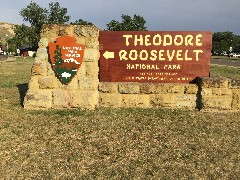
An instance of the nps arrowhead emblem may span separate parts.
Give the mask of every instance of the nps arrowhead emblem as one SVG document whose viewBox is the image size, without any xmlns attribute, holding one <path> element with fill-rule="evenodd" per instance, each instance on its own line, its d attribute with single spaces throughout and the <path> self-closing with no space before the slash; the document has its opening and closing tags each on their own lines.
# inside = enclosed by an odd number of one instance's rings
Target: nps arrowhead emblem
<svg viewBox="0 0 240 180">
<path fill-rule="evenodd" d="M 84 45 L 76 43 L 76 38 L 69 36 L 63 36 L 56 39 L 56 42 L 51 42 L 47 45 L 49 45 L 50 61 L 52 65 L 53 70 L 54 70 L 56 75 L 63 84 L 69 84 L 76 74 L 82 63 L 84 52 Z"/>
<path fill-rule="evenodd" d="M 103 55 L 105 59 L 114 58 L 114 52 L 112 52 L 106 51 Z"/>
</svg>

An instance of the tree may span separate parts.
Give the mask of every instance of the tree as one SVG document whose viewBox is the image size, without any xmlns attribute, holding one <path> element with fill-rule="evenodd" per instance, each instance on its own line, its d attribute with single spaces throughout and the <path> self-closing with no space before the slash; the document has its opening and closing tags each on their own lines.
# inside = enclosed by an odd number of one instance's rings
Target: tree
<svg viewBox="0 0 240 180">
<path fill-rule="evenodd" d="M 55 3 L 50 3 L 49 6 L 50 10 L 48 16 L 48 24 L 63 24 L 69 21 L 70 20 L 70 16 L 67 15 L 67 8 L 61 8 L 59 3 L 57 2 Z"/>
<path fill-rule="evenodd" d="M 40 40 L 40 34 L 43 24 L 63 24 L 69 21 L 70 17 L 70 16 L 67 15 L 67 10 L 66 8 L 62 8 L 58 2 L 54 3 L 49 3 L 49 10 L 45 8 L 40 7 L 39 5 L 34 2 L 32 2 L 25 8 L 23 8 L 20 12 L 20 14 L 23 18 L 23 20 L 30 23 L 31 27 L 29 27 L 23 24 L 21 27 L 17 26 L 15 30 L 15 38 L 10 42 L 15 43 L 16 43 L 16 46 L 20 46 L 23 44 L 27 45 L 31 45 L 34 49 L 37 49 L 39 40 Z"/>
<path fill-rule="evenodd" d="M 11 39 L 9 41 L 10 44 L 16 44 L 17 46 L 21 46 L 34 45 L 33 42 L 35 42 L 39 39 L 37 38 L 39 37 L 35 36 L 35 32 L 34 28 L 27 26 L 23 24 L 24 25 L 19 25 L 15 26 L 14 33 L 15 31 L 15 37 L 14 37 Z"/>
<path fill-rule="evenodd" d="M 15 52 L 15 51 L 17 48 L 15 43 L 11 41 L 13 40 L 12 39 L 10 39 L 6 42 L 8 42 L 8 52 Z"/>
<path fill-rule="evenodd" d="M 228 51 L 231 46 L 231 41 L 232 43 L 234 34 L 231 32 L 217 32 L 213 34 L 213 46 L 212 50 L 215 52 L 220 52 L 220 53 L 224 51 Z"/>
<path fill-rule="evenodd" d="M 85 21 L 83 19 L 79 19 L 74 22 L 72 22 L 69 24 L 76 25 L 93 25 L 91 22 Z"/>
<path fill-rule="evenodd" d="M 40 32 L 42 25 L 47 22 L 48 12 L 49 11 L 45 8 L 40 7 L 40 6 L 35 3 L 31 2 L 26 8 L 24 8 L 20 11 L 20 15 L 23 17 L 23 20 L 30 23 L 31 27 L 35 29 L 35 30 Z"/>
<path fill-rule="evenodd" d="M 233 49 L 233 51 L 239 51 L 240 49 L 240 36 L 238 35 L 236 35 L 232 32 L 227 31 L 223 32 L 216 32 L 213 34 L 212 43 L 213 41 L 212 51 L 215 52 L 222 53 L 224 51 L 228 52 L 230 47 L 234 48 Z"/>
<path fill-rule="evenodd" d="M 236 51 L 240 51 L 240 35 L 235 35 L 234 42 L 235 43 L 234 50 Z"/>
<path fill-rule="evenodd" d="M 107 30 L 112 31 L 145 31 L 148 29 L 145 26 L 146 21 L 145 21 L 143 17 L 140 16 L 135 14 L 133 18 L 132 17 L 128 15 L 123 15 L 122 13 L 121 19 L 122 17 L 122 22 L 121 22 L 114 20 L 110 21 L 106 26 L 107 26 Z"/>
</svg>

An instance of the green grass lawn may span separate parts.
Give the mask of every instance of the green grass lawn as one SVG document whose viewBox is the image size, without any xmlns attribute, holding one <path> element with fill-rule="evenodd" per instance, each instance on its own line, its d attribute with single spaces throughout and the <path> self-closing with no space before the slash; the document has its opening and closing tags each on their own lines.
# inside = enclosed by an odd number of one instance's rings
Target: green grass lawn
<svg viewBox="0 0 240 180">
<path fill-rule="evenodd" d="M 46 110 L 28 111 L 23 109 L 21 105 L 22 93 L 26 92 L 26 84 L 29 80 L 33 59 L 24 60 L 20 58 L 13 62 L 0 63 L 0 157 L 0 179 L 236 179 L 240 179 L 240 152 L 240 112 L 222 112 L 214 113 L 184 110 L 164 109 L 115 109 L 101 108 L 91 111 L 77 109 L 73 110 Z M 221 71 L 226 71 L 220 67 L 215 67 L 213 74 L 219 70 L 222 77 Z M 234 71 L 228 70 L 232 74 L 239 73 Z"/>
<path fill-rule="evenodd" d="M 216 66 L 211 66 L 210 71 L 210 76 L 213 77 L 224 77 L 232 79 L 234 78 L 235 79 L 240 79 L 240 68 L 235 68 L 224 66 L 218 67 L 220 66 L 214 65 Z"/>
</svg>

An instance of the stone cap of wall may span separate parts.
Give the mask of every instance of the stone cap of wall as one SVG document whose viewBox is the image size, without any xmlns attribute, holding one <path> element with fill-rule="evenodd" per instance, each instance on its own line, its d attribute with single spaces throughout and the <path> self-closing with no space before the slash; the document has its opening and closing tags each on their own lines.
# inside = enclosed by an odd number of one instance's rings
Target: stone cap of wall
<svg viewBox="0 0 240 180">
<path fill-rule="evenodd" d="M 55 38 L 61 36 L 68 36 L 66 35 L 75 36 L 81 36 L 85 37 L 98 38 L 100 29 L 97 26 L 93 25 L 79 25 L 61 24 L 44 24 L 42 27 L 41 34 L 41 38 Z"/>
</svg>

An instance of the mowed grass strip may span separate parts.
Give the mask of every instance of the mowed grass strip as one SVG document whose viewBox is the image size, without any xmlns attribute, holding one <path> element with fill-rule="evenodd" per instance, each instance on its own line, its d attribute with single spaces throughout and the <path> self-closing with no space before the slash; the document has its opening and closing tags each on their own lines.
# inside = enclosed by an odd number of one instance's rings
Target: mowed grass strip
<svg viewBox="0 0 240 180">
<path fill-rule="evenodd" d="M 238 68 L 236 68 L 225 66 L 212 65 L 210 68 L 210 76 L 213 77 L 224 77 L 232 79 L 240 79 L 240 67 Z"/>
<path fill-rule="evenodd" d="M 30 77 L 30 70 L 33 62 L 32 58 L 26 61 L 19 59 L 11 64 L 13 68 L 3 75 L 11 79 L 4 78 L 1 80 L 0 95 L 1 100 L 0 125 L 0 175 L 1 179 L 100 179 L 240 179 L 239 151 L 240 147 L 240 112 L 209 113 L 196 111 L 165 109 L 117 109 L 101 108 L 91 111 L 77 109 L 71 110 L 49 110 L 27 111 L 22 108 L 19 91 L 28 81 Z M 0 72 L 10 66 L 10 62 L 0 64 Z M 21 66 L 14 66 L 20 62 Z"/>
</svg>

